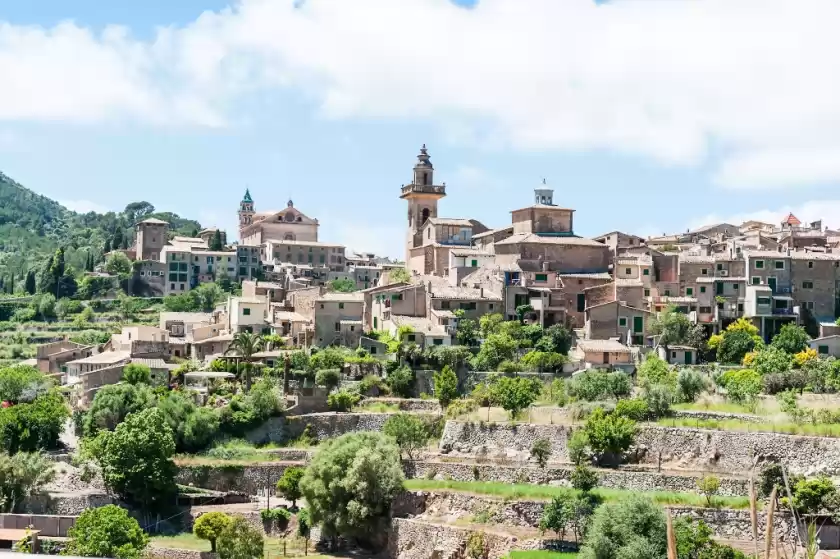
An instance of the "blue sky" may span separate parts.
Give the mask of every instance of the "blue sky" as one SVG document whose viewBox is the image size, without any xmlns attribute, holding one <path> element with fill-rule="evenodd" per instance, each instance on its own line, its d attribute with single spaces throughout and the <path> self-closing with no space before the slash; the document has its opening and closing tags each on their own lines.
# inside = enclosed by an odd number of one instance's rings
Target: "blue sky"
<svg viewBox="0 0 840 559">
<path fill-rule="evenodd" d="M 301 211 L 320 220 L 322 240 L 343 242 L 350 248 L 402 256 L 406 208 L 398 196 L 400 185 L 408 182 L 419 145 L 428 144 L 438 181 L 446 181 L 449 196 L 441 202 L 440 215 L 477 218 L 490 227 L 508 224 L 510 210 L 529 204 L 533 188 L 546 178 L 559 204 L 576 209 L 576 232 L 593 236 L 616 228 L 648 236 L 724 219 L 778 219 L 791 209 L 803 220 L 824 217 L 829 225 L 840 226 L 840 103 L 840 65 L 833 55 L 840 43 L 831 25 L 840 15 L 837 2 L 814 0 L 793 4 L 779 0 L 707 1 L 589 0 L 483 0 L 468 8 L 442 0 L 288 0 L 103 2 L 99 0 L 0 0 L 0 169 L 28 187 L 77 209 L 118 210 L 136 199 L 235 232 L 237 203 L 248 186 L 259 211 L 283 207 L 290 196 Z"/>
</svg>

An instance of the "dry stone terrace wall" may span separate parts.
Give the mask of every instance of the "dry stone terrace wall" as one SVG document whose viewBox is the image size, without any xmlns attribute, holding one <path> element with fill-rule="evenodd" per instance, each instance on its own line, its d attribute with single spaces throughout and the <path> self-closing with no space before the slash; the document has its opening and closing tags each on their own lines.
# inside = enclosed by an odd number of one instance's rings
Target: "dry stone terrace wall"
<svg viewBox="0 0 840 559">
<path fill-rule="evenodd" d="M 506 501 L 461 493 L 448 493 L 408 492 L 398 497 L 393 509 L 395 514 L 424 517 L 470 518 L 479 513 L 486 514 L 491 524 L 529 528 L 538 528 L 546 502 L 542 501 Z M 716 509 L 670 506 L 668 508 L 674 517 L 689 516 L 706 521 L 716 537 L 752 541 L 752 531 L 749 510 Z M 781 512 L 776 515 L 774 521 L 774 531 L 786 540 L 795 536 L 795 527 L 788 514 Z M 765 533 L 766 515 L 759 514 L 759 534 Z"/>
<path fill-rule="evenodd" d="M 309 426 L 310 435 L 319 440 L 337 437 L 347 433 L 367 431 L 381 431 L 384 424 L 392 414 L 386 413 L 344 413 L 326 412 L 295 416 L 271 418 L 259 427 L 247 433 L 245 438 L 254 444 L 281 443 L 298 438 L 303 433 L 305 428 Z M 438 417 L 438 414 L 419 414 L 426 415 L 432 418 Z"/>
<path fill-rule="evenodd" d="M 634 460 L 644 463 L 657 464 L 661 455 L 662 462 L 677 467 L 694 470 L 741 474 L 747 474 L 755 464 L 773 460 L 782 460 L 794 472 L 809 475 L 825 474 L 834 475 L 840 472 L 840 439 L 764 433 L 664 427 L 643 425 L 638 428 Z M 552 443 L 551 461 L 569 462 L 566 444 L 573 428 L 559 425 L 530 425 L 487 424 L 455 421 L 447 421 L 440 444 L 442 452 L 472 456 L 503 457 L 518 460 L 527 460 L 534 441 L 544 437 Z"/>
<path fill-rule="evenodd" d="M 212 466 L 200 465 L 181 465 L 175 478 L 178 484 L 186 485 L 218 491 L 238 491 L 253 495 L 262 494 L 267 488 L 273 492 L 276 485 L 286 468 L 298 465 L 294 463 L 259 463 L 250 465 L 216 465 Z"/>
</svg>

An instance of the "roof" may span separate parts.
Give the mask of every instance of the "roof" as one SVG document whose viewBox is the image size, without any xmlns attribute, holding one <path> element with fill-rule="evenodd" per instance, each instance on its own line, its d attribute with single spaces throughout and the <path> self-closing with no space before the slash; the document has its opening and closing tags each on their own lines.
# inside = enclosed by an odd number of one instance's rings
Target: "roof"
<svg viewBox="0 0 840 559">
<path fill-rule="evenodd" d="M 663 296 L 659 298 L 659 303 L 697 303 L 698 301 L 697 297 L 677 296 Z"/>
<path fill-rule="evenodd" d="M 397 326 L 410 326 L 415 332 L 427 335 L 446 335 L 446 329 L 444 326 L 434 324 L 430 319 L 423 317 L 414 317 L 402 315 L 391 315 L 391 321 Z"/>
<path fill-rule="evenodd" d="M 669 350 L 693 351 L 697 351 L 697 348 L 695 347 L 683 345 L 671 345 L 667 346 Z"/>
<path fill-rule="evenodd" d="M 571 245 L 600 247 L 607 250 L 606 245 L 593 240 L 575 236 L 542 236 L 532 233 L 518 233 L 504 239 L 496 242 L 497 245 L 501 245 L 525 243 L 556 244 L 554 245 Z"/>
<path fill-rule="evenodd" d="M 727 223 L 723 222 L 724 223 L 719 223 L 701 226 L 691 231 L 691 233 L 702 233 L 718 227 L 730 227 L 738 231 L 739 227 L 732 224 Z"/>
<path fill-rule="evenodd" d="M 245 193 L 242 201 L 245 202 L 253 202 L 253 201 L 248 188 L 246 188 L 246 192 Z"/>
<path fill-rule="evenodd" d="M 362 321 L 360 320 L 340 320 L 339 323 L 343 325 L 362 325 Z"/>
<path fill-rule="evenodd" d="M 307 241 L 285 240 L 269 240 L 265 242 L 273 245 L 305 246 L 328 247 L 332 247 L 343 248 L 346 246 L 338 243 L 331 243 L 316 241 Z"/>
<path fill-rule="evenodd" d="M 652 259 L 649 255 L 639 254 L 637 255 L 626 255 L 618 256 L 615 260 L 616 263 L 635 264 L 641 265 L 644 264 L 652 265 Z"/>
<path fill-rule="evenodd" d="M 816 338 L 810 340 L 809 343 L 810 343 L 827 340 L 832 339 L 836 339 L 840 338 L 840 334 L 832 334 L 834 335 L 830 335 Z"/>
<path fill-rule="evenodd" d="M 326 301 L 349 302 L 364 302 L 364 294 L 360 292 L 352 292 L 348 293 L 340 292 L 328 292 L 315 299 L 317 301 Z"/>
<path fill-rule="evenodd" d="M 444 309 L 436 309 L 432 308 L 431 313 L 438 317 L 449 318 L 455 318 L 455 315 L 453 311 Z"/>
<path fill-rule="evenodd" d="M 720 277 L 706 276 L 702 276 L 693 280 L 697 283 L 713 283 L 717 281 L 726 282 L 744 282 L 748 279 L 745 277 Z"/>
<path fill-rule="evenodd" d="M 494 234 L 503 232 L 508 231 L 513 232 L 513 225 L 504 227 L 493 229 L 480 233 L 472 235 L 472 239 L 479 239 L 490 236 Z"/>
<path fill-rule="evenodd" d="M 187 312 L 160 312 L 160 320 L 164 323 L 170 321 L 180 321 L 193 324 L 212 321 L 212 313 Z"/>
<path fill-rule="evenodd" d="M 502 297 L 492 292 L 488 289 L 474 288 L 453 286 L 446 284 L 431 284 L 431 297 L 438 299 L 463 300 L 480 300 L 501 301 Z"/>
<path fill-rule="evenodd" d="M 680 263 L 692 263 L 707 264 L 711 264 L 715 262 L 715 257 L 710 255 L 693 255 L 681 253 L 679 257 Z"/>
<path fill-rule="evenodd" d="M 455 256 L 495 256 L 493 253 L 486 251 L 478 249 L 466 248 L 454 248 L 449 252 Z"/>
<path fill-rule="evenodd" d="M 509 213 L 513 213 L 533 209 L 537 209 L 558 210 L 568 212 L 574 212 L 574 209 L 559 207 L 560 206 L 541 204 L 536 204 L 514 210 Z"/>
<path fill-rule="evenodd" d="M 129 360 L 131 355 L 129 351 L 107 351 L 101 353 L 95 354 L 89 357 L 84 358 L 68 362 L 68 364 L 116 364 L 122 361 Z"/>
<path fill-rule="evenodd" d="M 291 353 L 289 350 L 281 350 L 268 350 L 257 352 L 252 354 L 252 357 L 259 358 L 268 358 L 279 357 L 286 354 Z"/>
<path fill-rule="evenodd" d="M 148 218 L 138 222 L 138 224 L 143 223 L 147 224 L 151 224 L 168 225 L 168 222 L 155 218 Z"/>
<path fill-rule="evenodd" d="M 612 280 L 612 276 L 606 272 L 597 272 L 595 273 L 561 273 L 557 275 L 561 278 L 582 279 L 608 280 Z"/>
<path fill-rule="evenodd" d="M 200 340 L 194 340 L 192 344 L 200 344 L 217 342 L 232 341 L 234 336 L 229 333 L 227 334 L 220 334 L 220 335 Z"/>
<path fill-rule="evenodd" d="M 641 279 L 635 278 L 616 278 L 615 281 L 616 286 L 621 287 L 643 287 L 644 285 Z"/>
<path fill-rule="evenodd" d="M 290 311 L 274 311 L 274 321 L 277 322 L 289 321 L 290 322 L 308 322 L 309 320 L 296 312 Z"/>
<path fill-rule="evenodd" d="M 474 225 L 469 220 L 460 218 L 444 218 L 435 217 L 427 219 L 427 222 L 436 225 L 444 225 L 464 227 L 471 227 Z"/>
<path fill-rule="evenodd" d="M 589 351 L 598 352 L 630 352 L 630 348 L 616 340 L 579 340 L 577 346 L 585 352 Z"/>
<path fill-rule="evenodd" d="M 654 314 L 653 312 L 648 310 L 637 307 L 632 306 L 621 302 L 617 300 L 613 300 L 586 307 L 586 310 L 603 307 L 610 305 L 616 305 L 625 308 L 630 309 L 634 311 L 649 314 Z"/>
<path fill-rule="evenodd" d="M 792 226 L 797 226 L 801 225 L 801 221 L 795 216 L 791 213 L 789 213 L 788 216 L 783 219 L 782 224 L 784 224 Z"/>
<path fill-rule="evenodd" d="M 170 370 L 175 368 L 179 365 L 173 364 L 169 364 L 163 361 L 163 359 L 157 358 L 131 358 L 131 363 L 141 364 L 146 366 L 152 369 L 166 369 Z"/>
<path fill-rule="evenodd" d="M 233 378 L 236 376 L 232 373 L 220 371 L 195 371 L 193 372 L 188 372 L 184 374 L 185 379 L 192 378 Z"/>
<path fill-rule="evenodd" d="M 622 235 L 638 239 L 644 240 L 644 238 L 637 235 L 629 234 L 621 231 L 615 230 L 613 231 L 607 232 L 603 234 L 598 236 L 592 237 L 594 239 L 604 239 L 608 236 L 615 234 Z"/>
</svg>

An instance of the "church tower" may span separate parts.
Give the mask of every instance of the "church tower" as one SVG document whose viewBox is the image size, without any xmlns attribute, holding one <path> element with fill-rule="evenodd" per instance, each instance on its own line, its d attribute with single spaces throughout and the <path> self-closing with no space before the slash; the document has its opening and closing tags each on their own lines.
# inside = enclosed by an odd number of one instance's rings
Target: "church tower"
<svg viewBox="0 0 840 559">
<path fill-rule="evenodd" d="M 417 157 L 417 161 L 413 170 L 413 182 L 402 186 L 400 198 L 405 199 L 408 203 L 408 224 L 406 250 L 406 265 L 410 267 L 411 250 L 422 245 L 420 230 L 429 218 L 437 217 L 437 209 L 438 201 L 445 196 L 445 184 L 435 186 L 433 178 L 434 169 L 424 143 Z"/>
<path fill-rule="evenodd" d="M 245 194 L 240 204 L 238 213 L 239 221 L 240 242 L 242 239 L 242 233 L 244 228 L 253 223 L 254 211 L 254 203 L 250 194 L 249 189 L 246 188 Z"/>
</svg>

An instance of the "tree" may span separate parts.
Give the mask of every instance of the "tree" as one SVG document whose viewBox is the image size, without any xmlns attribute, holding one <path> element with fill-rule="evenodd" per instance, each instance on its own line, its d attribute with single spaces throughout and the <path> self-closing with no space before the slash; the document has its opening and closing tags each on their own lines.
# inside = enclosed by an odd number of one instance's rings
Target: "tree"
<svg viewBox="0 0 840 559">
<path fill-rule="evenodd" d="M 12 366 L 0 368 L 0 401 L 5 401 L 15 404 L 23 402 L 32 402 L 35 398 L 48 392 L 52 384 L 46 376 L 34 367 L 22 365 L 12 365 Z"/>
<path fill-rule="evenodd" d="M 0 453 L 0 502 L 0 512 L 7 513 L 13 513 L 20 512 L 20 508 L 28 497 L 34 494 L 38 494 L 45 485 L 53 480 L 55 474 L 53 462 L 40 453 L 33 453 L 19 452 L 12 455 Z"/>
<path fill-rule="evenodd" d="M 742 363 L 754 370 L 762 376 L 775 373 L 787 373 L 791 367 L 792 361 L 792 356 L 778 347 L 772 345 L 760 349 L 745 356 Z"/>
<path fill-rule="evenodd" d="M 539 438 L 533 444 L 530 453 L 532 458 L 535 458 L 539 466 L 544 469 L 547 464 L 551 454 L 552 450 L 551 444 L 549 440 L 545 438 Z"/>
<path fill-rule="evenodd" d="M 314 457 L 300 484 L 302 493 L 309 507 L 312 524 L 321 524 L 324 534 L 328 536 L 343 536 L 366 540 L 381 531 L 387 521 L 393 498 L 402 490 L 404 477 L 401 467 L 398 448 L 388 436 L 374 432 L 361 432 L 344 435 L 326 442 Z"/>
<path fill-rule="evenodd" d="M 359 402 L 360 398 L 359 394 L 345 390 L 340 390 L 329 394 L 327 399 L 329 410 L 340 412 L 345 412 L 349 411 Z"/>
<path fill-rule="evenodd" d="M 214 251 L 220 251 L 224 250 L 224 246 L 220 230 L 216 229 L 213 234 L 213 235 L 208 244 L 209 250 Z"/>
<path fill-rule="evenodd" d="M 147 511 L 152 511 L 169 502 L 177 490 L 175 483 L 176 467 L 171 458 L 175 451 L 175 443 L 172 431 L 166 423 L 163 413 L 154 407 L 131 414 L 111 432 L 105 431 L 99 434 L 95 443 L 98 447 L 97 456 L 106 486 L 117 495 Z"/>
<path fill-rule="evenodd" d="M 501 377 L 495 381 L 491 388 L 492 396 L 492 400 L 503 408 L 509 415 L 511 419 L 515 419 L 524 409 L 528 407 L 536 400 L 540 393 L 541 389 L 540 383 L 534 379 L 529 379 L 522 377 Z"/>
<path fill-rule="evenodd" d="M 0 409 L 0 445 L 3 451 L 13 454 L 17 452 L 30 452 L 56 448 L 65 423 L 70 415 L 66 402 L 57 391 L 52 390 L 45 394 L 34 398 L 31 402 L 21 403 Z"/>
<path fill-rule="evenodd" d="M 826 505 L 833 496 L 837 493 L 837 489 L 831 479 L 824 476 L 811 479 L 801 479 L 797 480 L 793 487 L 793 506 L 799 514 L 812 515 L 833 508 Z"/>
<path fill-rule="evenodd" d="M 570 492 L 559 497 L 555 497 L 544 507 L 542 516 L 540 520 L 539 527 L 540 531 L 543 532 L 550 530 L 555 532 L 560 540 L 564 540 L 568 525 L 571 524 L 574 511 L 572 502 L 575 497 Z"/>
<path fill-rule="evenodd" d="M 119 384 L 103 386 L 98 390 L 90 407 L 84 418 L 83 429 L 85 436 L 92 437 L 96 435 L 99 430 L 114 430 L 118 424 L 122 423 L 129 414 L 154 406 L 156 401 L 155 396 L 150 387 L 143 385 Z"/>
<path fill-rule="evenodd" d="M 535 348 L 539 351 L 544 351 L 556 353 L 563 355 L 567 355 L 572 345 L 572 334 L 567 328 L 559 324 L 554 324 L 545 330 L 543 337 L 535 344 Z"/>
<path fill-rule="evenodd" d="M 196 520 L 193 527 L 193 533 L 197 538 L 210 541 L 212 554 L 216 552 L 216 543 L 218 538 L 224 529 L 231 523 L 231 519 L 226 513 L 216 511 L 201 514 Z"/>
<path fill-rule="evenodd" d="M 499 364 L 507 360 L 512 360 L 515 355 L 517 347 L 517 342 L 509 334 L 492 334 L 484 340 L 478 353 L 474 359 L 474 366 L 476 370 L 489 371 L 495 371 Z"/>
<path fill-rule="evenodd" d="M 279 348 L 284 344 L 285 340 L 283 337 L 275 333 L 263 335 L 263 339 L 266 349 L 269 351 Z"/>
<path fill-rule="evenodd" d="M 131 262 L 125 254 L 121 252 L 113 252 L 106 258 L 105 271 L 110 274 L 123 278 L 128 277 L 132 272 L 132 266 Z"/>
<path fill-rule="evenodd" d="M 102 557 L 122 559 L 139 559 L 148 543 L 148 538 L 135 519 L 129 516 L 126 510 L 115 505 L 107 505 L 103 507 L 85 509 L 68 532 L 69 540 L 66 550 L 67 554 L 88 557 Z"/>
<path fill-rule="evenodd" d="M 403 268 L 392 269 L 389 273 L 389 283 L 408 283 L 411 279 L 410 274 L 407 269 Z"/>
<path fill-rule="evenodd" d="M 249 332 L 240 332 L 235 334 L 232 341 L 225 354 L 237 353 L 242 360 L 244 365 L 245 381 L 245 391 L 250 391 L 252 382 L 251 373 L 253 355 L 261 350 L 263 346 L 263 341 L 261 337 Z"/>
<path fill-rule="evenodd" d="M 334 280 L 330 282 L 329 286 L 332 291 L 338 292 L 342 292 L 346 293 L 355 292 L 357 289 L 356 283 L 352 279 L 346 278 L 340 278 Z"/>
<path fill-rule="evenodd" d="M 562 371 L 563 366 L 568 360 L 563 354 L 557 353 L 549 353 L 535 350 L 529 352 L 522 357 L 520 362 L 528 371 L 557 373 Z"/>
<path fill-rule="evenodd" d="M 309 510 L 306 508 L 299 510 L 297 516 L 298 524 L 297 535 L 305 539 L 305 554 L 308 554 L 308 545 L 311 534 L 311 522 Z"/>
<path fill-rule="evenodd" d="M 389 373 L 385 380 L 392 394 L 396 396 L 407 398 L 411 397 L 415 384 L 415 376 L 413 370 L 409 367 L 404 365 L 397 368 Z"/>
<path fill-rule="evenodd" d="M 414 452 L 425 447 L 429 439 L 429 434 L 426 425 L 420 418 L 415 415 L 404 413 L 399 413 L 391 416 L 385 423 L 383 427 L 383 432 L 385 435 L 393 438 L 400 449 L 401 455 L 404 451 L 409 460 L 414 460 L 413 456 Z"/>
<path fill-rule="evenodd" d="M 676 381 L 676 374 L 672 370 L 668 363 L 653 352 L 651 352 L 639 367 L 637 374 L 639 385 L 643 387 L 652 384 L 669 384 L 673 385 Z"/>
<path fill-rule="evenodd" d="M 677 397 L 682 402 L 694 402 L 699 395 L 706 389 L 706 381 L 702 374 L 692 369 L 685 368 L 680 370 L 677 376 Z"/>
<path fill-rule="evenodd" d="M 289 467 L 284 470 L 283 474 L 276 484 L 277 493 L 292 503 L 292 508 L 296 508 L 296 502 L 302 495 L 300 488 L 300 482 L 305 473 L 304 468 L 296 467 Z"/>
<path fill-rule="evenodd" d="M 459 345 L 470 347 L 474 346 L 478 344 L 479 326 L 477 322 L 472 319 L 464 318 L 464 311 L 458 308 L 454 313 L 456 320 L 456 340 Z"/>
<path fill-rule="evenodd" d="M 720 486 L 720 479 L 710 474 L 698 479 L 697 482 L 698 491 L 706 498 L 706 503 L 708 507 L 712 507 L 712 501 L 715 495 L 719 492 Z"/>
<path fill-rule="evenodd" d="M 667 384 L 653 384 L 647 386 L 644 390 L 644 399 L 647 408 L 650 414 L 655 417 L 663 417 L 669 415 L 671 406 L 675 399 L 674 391 Z"/>
<path fill-rule="evenodd" d="M 793 355 L 808 348 L 809 336 L 804 328 L 793 323 L 787 323 L 781 327 L 780 331 L 774 337 L 770 345 L 790 355 Z"/>
<path fill-rule="evenodd" d="M 612 373 L 597 371 L 586 371 L 575 376 L 568 383 L 568 389 L 569 395 L 580 400 L 595 401 L 610 398 L 618 399 L 631 394 L 632 384 L 628 374 L 621 372 Z"/>
<path fill-rule="evenodd" d="M 761 393 L 762 387 L 762 380 L 760 375 L 754 371 L 746 369 L 740 370 L 728 371 L 720 376 L 717 380 L 718 385 L 726 389 L 728 399 L 736 403 L 743 404 L 749 404 Z"/>
<path fill-rule="evenodd" d="M 481 337 L 486 339 L 490 334 L 498 333 L 500 324 L 504 322 L 504 317 L 498 313 L 492 313 L 481 316 L 479 320 L 479 328 L 481 335 Z"/>
<path fill-rule="evenodd" d="M 327 388 L 328 392 L 331 391 L 339 385 L 341 380 L 341 372 L 337 369 L 324 369 L 318 371 L 316 374 L 315 381 L 317 385 Z"/>
<path fill-rule="evenodd" d="M 601 408 L 597 408 L 588 416 L 584 429 L 588 438 L 590 448 L 602 459 L 607 456 L 617 456 L 624 452 L 632 445 L 635 438 L 636 428 L 635 422 L 625 417 L 620 416 L 614 413 L 607 413 Z"/>
<path fill-rule="evenodd" d="M 586 493 L 598 486 L 599 480 L 597 473 L 591 468 L 583 464 L 577 464 L 571 476 L 570 480 L 573 488 Z"/>
<path fill-rule="evenodd" d="M 150 203 L 145 201 L 131 202 L 126 206 L 123 212 L 126 216 L 129 223 L 133 223 L 139 220 L 141 220 L 149 216 L 155 212 L 155 207 Z"/>
<path fill-rule="evenodd" d="M 27 294 L 34 295 L 36 291 L 36 279 L 34 271 L 31 270 L 27 272 L 25 282 L 25 286 L 24 288 Z"/>
<path fill-rule="evenodd" d="M 41 316 L 42 320 L 46 321 L 51 318 L 55 317 L 55 313 L 56 297 L 51 293 L 42 293 L 33 300 L 37 305 L 37 311 Z"/>
<path fill-rule="evenodd" d="M 450 402 L 458 397 L 458 382 L 457 377 L 452 369 L 447 364 L 441 371 L 433 373 L 434 392 L 442 408 L 446 408 Z"/>
<path fill-rule="evenodd" d="M 151 385 L 151 370 L 147 365 L 135 363 L 130 363 L 123 368 L 123 373 L 122 380 L 129 384 L 136 385 L 140 384 Z"/>
<path fill-rule="evenodd" d="M 586 541 L 580 553 L 581 559 L 660 559 L 666 556 L 666 527 L 665 516 L 661 508 L 650 501 L 640 496 L 633 495 L 618 502 L 604 504 L 596 509 L 592 517 L 587 533 Z"/>
<path fill-rule="evenodd" d="M 590 449 L 588 436 L 585 430 L 581 429 L 573 431 L 573 432 L 567 442 L 567 450 L 570 461 L 574 464 L 579 465 L 588 459 Z"/>
<path fill-rule="evenodd" d="M 220 559 L 262 559 L 264 554 L 264 535 L 242 516 L 234 516 L 228 524 L 222 530 L 217 539 L 217 549 Z"/>
<path fill-rule="evenodd" d="M 684 345 L 688 343 L 691 332 L 692 326 L 691 322 L 686 314 L 678 311 L 675 307 L 671 306 L 659 314 L 653 321 L 651 327 L 651 333 L 659 337 L 659 344 L 666 347 L 672 345 Z"/>
<path fill-rule="evenodd" d="M 745 355 L 754 350 L 757 346 L 755 338 L 745 331 L 741 330 L 724 332 L 722 339 L 717 349 L 717 360 L 723 363 L 740 364 L 743 360 Z"/>
<path fill-rule="evenodd" d="M 679 516 L 673 523 L 674 531 L 677 547 L 677 559 L 747 559 L 746 555 L 728 546 L 719 544 L 712 539 L 712 531 L 703 520 L 695 520 L 689 516 Z"/>
</svg>

